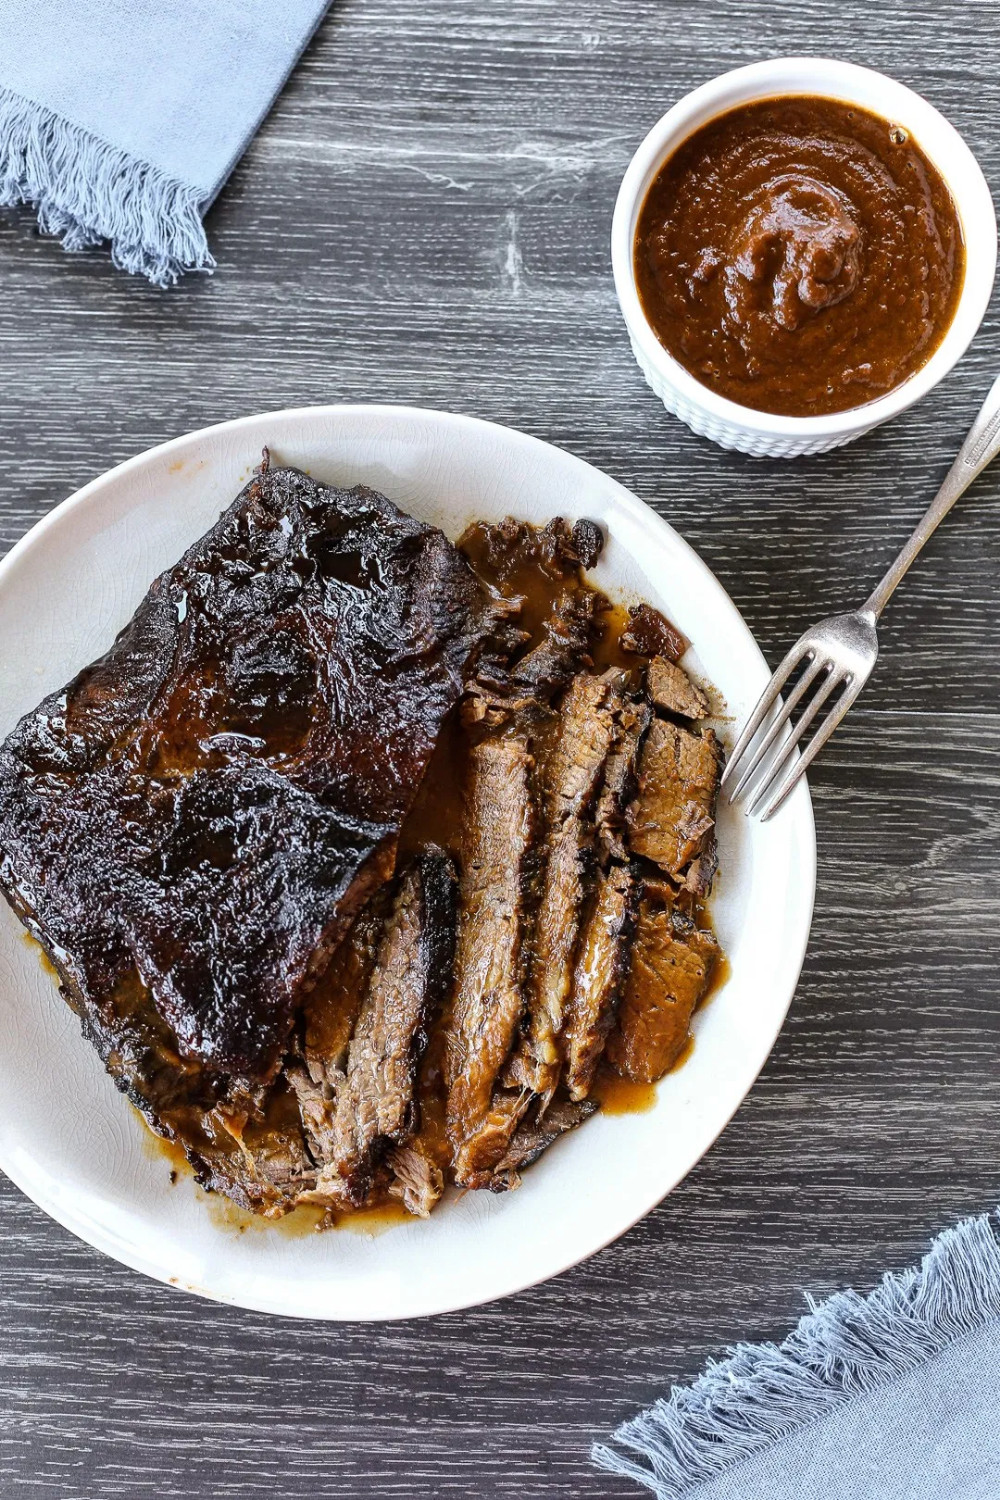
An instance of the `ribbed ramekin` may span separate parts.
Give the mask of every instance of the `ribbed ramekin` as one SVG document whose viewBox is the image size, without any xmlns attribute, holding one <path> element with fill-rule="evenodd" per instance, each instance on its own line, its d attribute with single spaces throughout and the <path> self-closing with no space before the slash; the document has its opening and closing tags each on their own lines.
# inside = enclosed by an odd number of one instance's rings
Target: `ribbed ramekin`
<svg viewBox="0 0 1000 1500">
<path fill-rule="evenodd" d="M 612 260 L 616 289 L 634 353 L 649 385 L 672 413 L 699 434 L 727 448 L 762 457 L 795 457 L 823 452 L 852 441 L 916 403 L 944 378 L 966 351 L 987 309 L 997 267 L 997 223 L 990 191 L 975 157 L 953 126 L 921 96 L 885 75 L 848 63 L 819 58 L 793 57 L 762 62 L 728 72 L 684 96 L 649 132 L 630 163 L 619 190 L 612 227 Z M 965 280 L 959 304 L 946 335 L 927 363 L 889 394 L 854 409 L 816 417 L 792 417 L 759 412 L 726 399 L 696 380 L 660 343 L 642 311 L 634 278 L 633 249 L 637 220 L 647 192 L 664 161 L 698 128 L 731 108 L 751 101 L 797 94 L 830 97 L 857 105 L 906 128 L 937 168 L 950 189 L 961 222 L 966 250 Z"/>
</svg>

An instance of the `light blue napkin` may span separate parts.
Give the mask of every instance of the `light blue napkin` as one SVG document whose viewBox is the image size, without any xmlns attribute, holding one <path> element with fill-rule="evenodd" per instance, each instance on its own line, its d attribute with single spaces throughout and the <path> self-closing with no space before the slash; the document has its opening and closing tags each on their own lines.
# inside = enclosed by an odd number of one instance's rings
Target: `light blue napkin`
<svg viewBox="0 0 1000 1500">
<path fill-rule="evenodd" d="M 42 230 L 60 236 L 67 249 L 80 249 L 108 239 L 116 266 L 144 274 L 158 286 L 170 285 L 183 270 L 213 268 L 201 219 L 246 147 L 328 6 L 329 0 L 2 0 L 0 7 L 0 205 L 35 204 Z"/>
<path fill-rule="evenodd" d="M 612 1446 L 594 1447 L 596 1463 L 646 1484 L 660 1500 L 894 1500 L 997 1500 L 1000 1495 L 1000 1251 L 992 1217 L 982 1216 L 941 1234 L 918 1269 L 886 1277 L 869 1297 L 843 1292 L 814 1308 L 781 1345 L 740 1345 L 721 1363 L 710 1365 L 693 1386 L 679 1389 L 615 1433 Z"/>
</svg>

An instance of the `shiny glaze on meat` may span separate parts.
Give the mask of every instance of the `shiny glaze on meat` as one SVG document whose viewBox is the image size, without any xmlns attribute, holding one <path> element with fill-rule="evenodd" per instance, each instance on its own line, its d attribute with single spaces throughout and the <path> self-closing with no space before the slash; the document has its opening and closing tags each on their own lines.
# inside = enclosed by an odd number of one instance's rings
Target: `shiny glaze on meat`
<svg viewBox="0 0 1000 1500">
<path fill-rule="evenodd" d="M 204 1183 L 257 1213 L 275 1217 L 308 1203 L 330 1223 L 355 1210 L 361 1220 L 400 1199 L 409 1215 L 430 1213 L 445 1180 L 500 1191 L 516 1186 L 524 1167 L 597 1108 L 646 1107 L 645 1086 L 612 1078 L 602 1055 L 625 983 L 640 884 L 627 814 L 639 783 L 653 709 L 643 696 L 646 662 L 657 655 L 660 706 L 691 719 L 705 712 L 705 698 L 672 663 L 687 644 L 650 606 L 613 607 L 584 577 L 600 546 L 596 528 L 554 522 L 542 531 L 512 522 L 472 528 L 460 545 L 491 628 L 461 701 L 441 720 L 422 784 L 392 843 L 394 867 L 342 932 L 325 969 L 312 977 L 277 1079 L 234 1087 L 182 1054 L 141 984 L 115 989 L 116 1022 L 107 1061 L 158 1128 L 182 1142 Z M 457 933 L 447 915 L 425 920 L 429 872 L 453 865 L 459 871 Z M 708 929 L 700 888 L 676 889 L 674 895 L 692 929 Z M 663 876 L 648 864 L 645 879 L 658 888 L 684 868 L 683 852 L 670 848 Z M 697 747 L 710 748 L 710 734 L 655 720 Z M 295 722 L 293 711 L 279 738 L 287 759 Z M 169 753 L 192 753 L 182 725 Z M 451 942 L 456 941 L 455 984 L 449 987 Z M 266 714 L 273 683 L 262 689 L 261 718 Z"/>
</svg>

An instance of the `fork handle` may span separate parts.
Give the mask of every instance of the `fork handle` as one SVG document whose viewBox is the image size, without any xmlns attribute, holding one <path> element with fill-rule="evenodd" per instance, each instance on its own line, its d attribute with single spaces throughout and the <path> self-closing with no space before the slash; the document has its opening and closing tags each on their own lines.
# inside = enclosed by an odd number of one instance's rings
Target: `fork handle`
<svg viewBox="0 0 1000 1500">
<path fill-rule="evenodd" d="M 1000 376 L 990 391 L 939 491 L 912 535 L 863 607 L 861 613 L 877 620 L 895 589 L 927 541 L 958 499 L 1000 451 Z"/>
</svg>

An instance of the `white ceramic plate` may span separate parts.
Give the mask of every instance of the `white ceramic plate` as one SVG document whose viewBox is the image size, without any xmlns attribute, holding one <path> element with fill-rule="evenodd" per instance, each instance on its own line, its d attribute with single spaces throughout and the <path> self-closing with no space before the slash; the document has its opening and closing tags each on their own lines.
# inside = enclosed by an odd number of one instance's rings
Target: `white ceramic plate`
<svg viewBox="0 0 1000 1500">
<path fill-rule="evenodd" d="M 169 1162 L 113 1086 L 13 915 L 0 901 L 0 1166 L 46 1212 L 90 1244 L 152 1277 L 224 1302 L 293 1316 L 377 1320 L 438 1313 L 487 1301 L 539 1282 L 582 1260 L 627 1230 L 681 1180 L 721 1131 L 758 1075 L 784 1019 L 798 976 L 809 930 L 815 882 L 815 845 L 809 793 L 803 783 L 781 815 L 765 826 L 725 810 L 720 823 L 722 871 L 713 913 L 732 977 L 695 1020 L 695 1047 L 688 1063 L 661 1083 L 653 1110 L 596 1118 L 552 1147 L 513 1194 L 456 1193 L 429 1218 L 371 1234 L 352 1229 L 294 1237 L 273 1226 L 241 1230 L 184 1174 L 171 1186 Z M 610 536 L 596 578 L 612 596 L 659 604 L 694 643 L 687 664 L 717 687 L 737 721 L 751 708 L 768 676 L 764 660 L 733 604 L 703 563 L 664 521 L 604 474 L 538 439 L 469 418 L 400 407 L 342 406 L 266 413 L 206 429 L 151 450 L 87 485 L 40 522 L 0 564 L 0 732 L 110 645 L 157 573 L 173 563 L 235 497 L 267 443 L 276 458 L 338 484 L 368 483 L 455 538 L 472 518 L 587 516 L 602 522 Z"/>
</svg>

